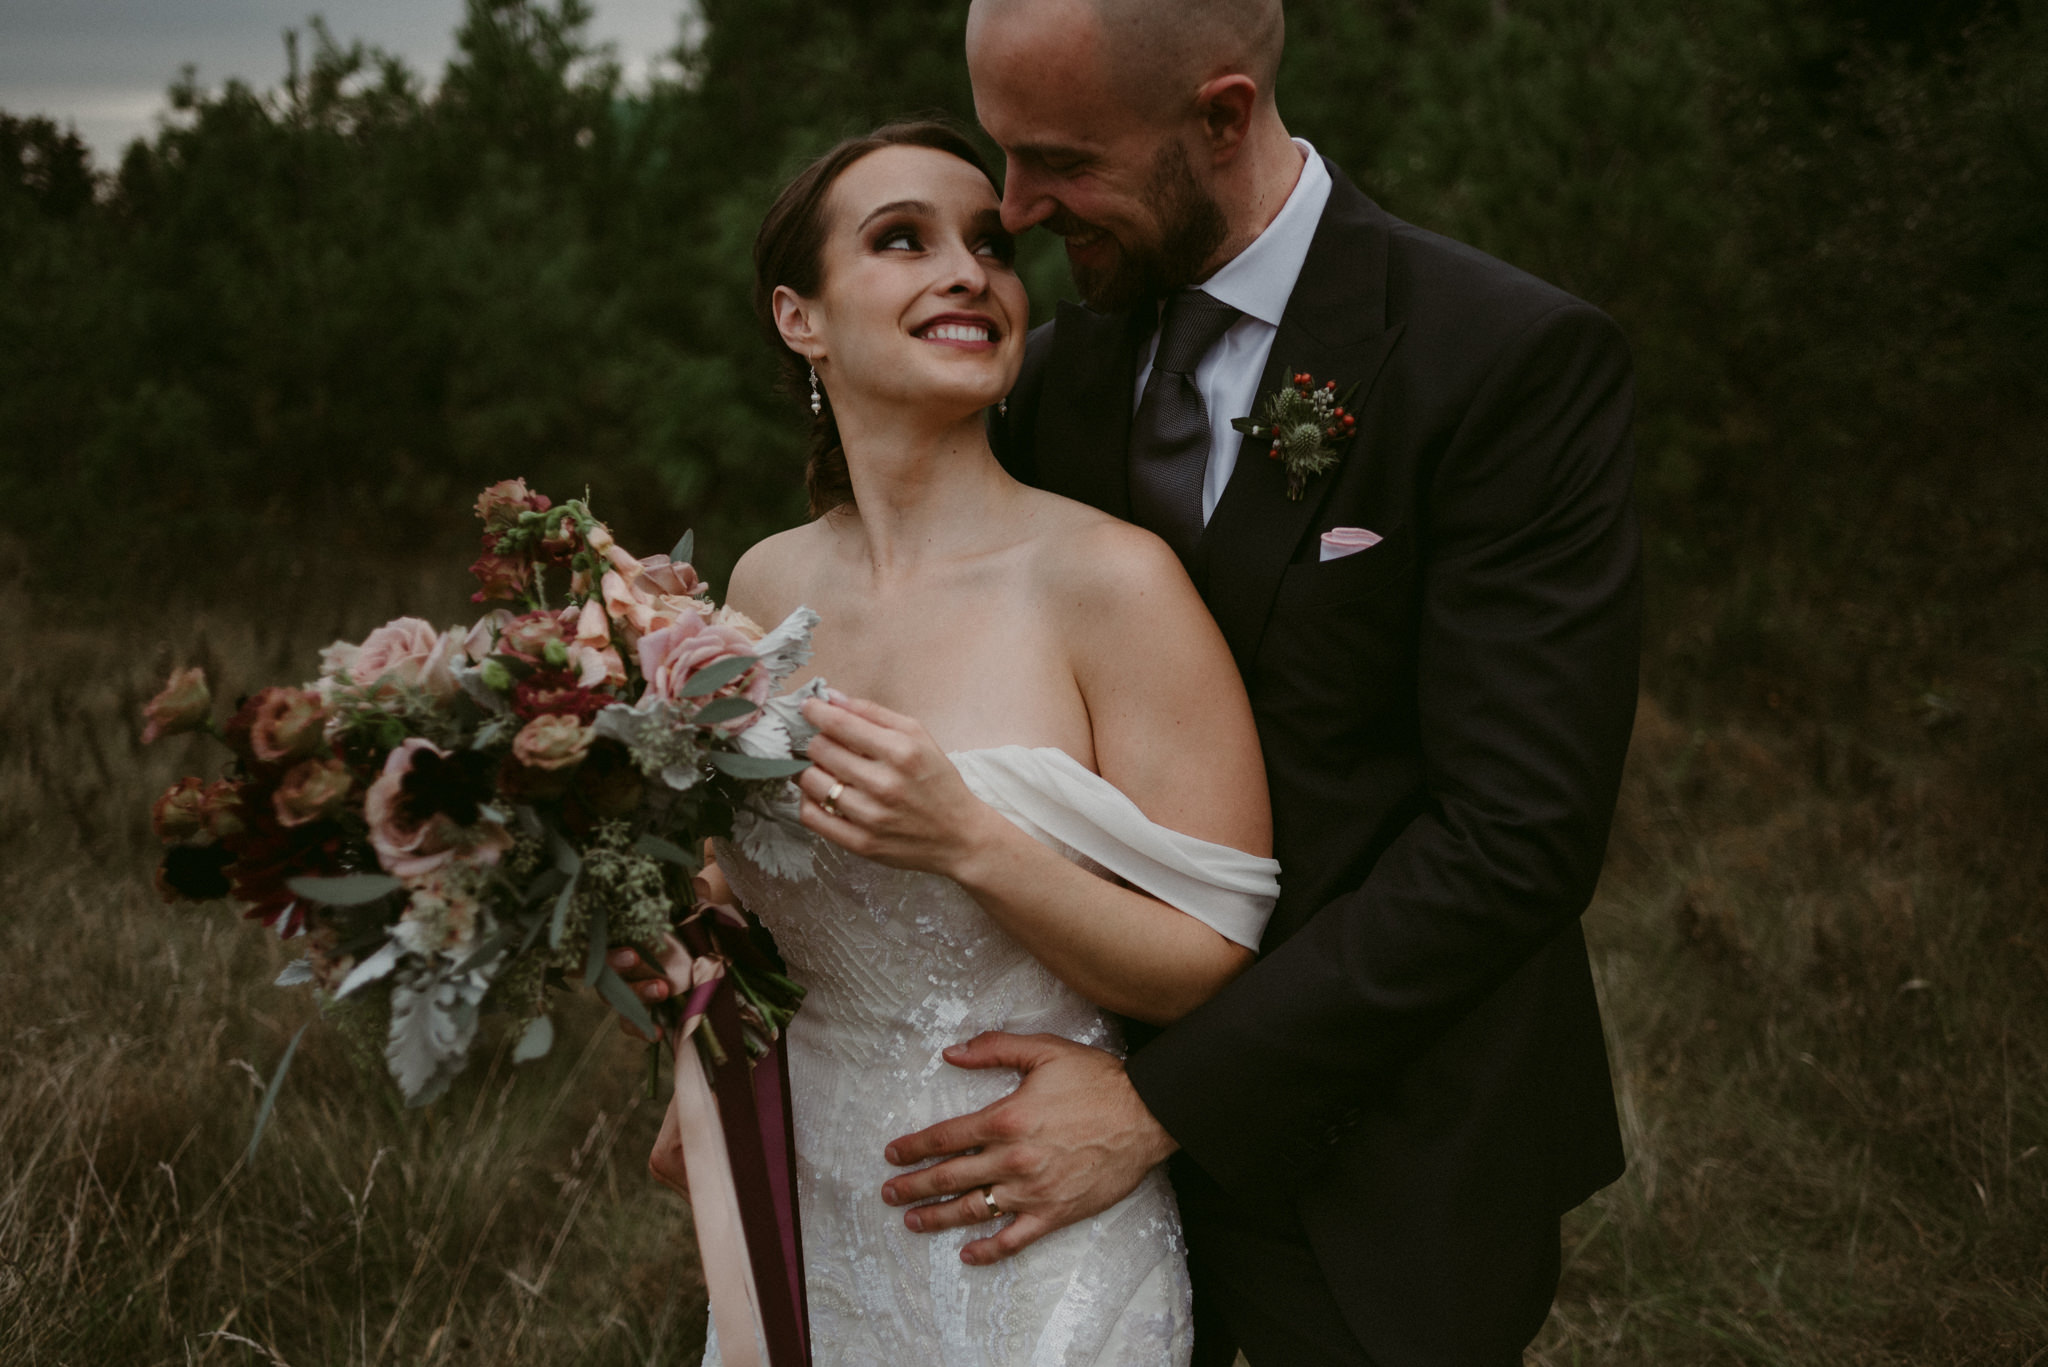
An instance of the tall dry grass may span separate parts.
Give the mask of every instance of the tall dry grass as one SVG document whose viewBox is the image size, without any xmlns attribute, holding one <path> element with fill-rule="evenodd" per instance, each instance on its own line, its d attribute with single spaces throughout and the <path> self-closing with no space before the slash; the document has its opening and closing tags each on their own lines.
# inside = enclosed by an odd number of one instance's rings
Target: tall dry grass
<svg viewBox="0 0 2048 1367">
<path fill-rule="evenodd" d="M 1829 728 L 1687 727 L 1645 699 L 1606 877 L 1588 922 L 1630 1161 L 1628 1175 L 1568 1219 L 1561 1297 L 1531 1357 L 1537 1363 L 1980 1364 L 2016 1367 L 2048 1361 L 2048 938 L 2041 919 L 2048 866 L 2039 838 L 2042 813 L 2021 792 L 1975 785 L 1985 763 L 1966 746 L 1902 754 Z"/>
<path fill-rule="evenodd" d="M 203 747 L 140 750 L 134 716 L 169 663 L 206 662 L 225 694 L 306 673 L 316 645 L 406 610 L 452 619 L 460 607 L 439 564 L 431 573 L 301 566 L 248 590 L 247 601 L 135 619 L 0 592 L 0 608 L 30 636 L 0 667 L 0 1364 L 663 1364 L 694 1361 L 704 1315 L 684 1208 L 643 1176 L 657 1115 L 639 1096 L 639 1056 L 594 1008 L 576 1015 L 551 1059 L 514 1077 L 501 1051 L 439 1106 L 407 1114 L 331 1031 L 310 1031 L 262 1151 L 240 1159 L 263 1083 L 310 1003 L 268 982 L 291 951 L 218 910 L 166 909 L 151 892 L 144 800 L 178 774 L 215 762 Z M 1568 1221 L 1564 1286 L 1531 1363 L 2048 1364 L 2048 961 L 2038 764 L 2005 752 L 2038 730 L 2037 678 L 1991 672 L 1952 693 L 1974 699 L 1968 724 L 1931 713 L 1874 729 L 1816 714 L 1679 715 L 1645 699 L 1607 877 L 1587 924 L 1608 1018 L 1631 1171 Z"/>
</svg>

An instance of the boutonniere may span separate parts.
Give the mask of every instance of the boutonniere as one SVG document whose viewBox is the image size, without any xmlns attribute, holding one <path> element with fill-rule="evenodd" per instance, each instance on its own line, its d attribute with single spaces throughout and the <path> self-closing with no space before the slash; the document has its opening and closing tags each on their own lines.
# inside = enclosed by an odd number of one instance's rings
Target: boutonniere
<svg viewBox="0 0 2048 1367">
<path fill-rule="evenodd" d="M 1282 462 L 1287 473 L 1289 499 L 1301 500 L 1307 479 L 1336 466 L 1342 444 L 1355 431 L 1356 419 L 1343 405 L 1355 395 L 1356 385 L 1339 397 L 1334 380 L 1318 386 L 1308 372 L 1292 373 L 1290 384 L 1270 394 L 1255 415 L 1232 420 L 1232 427 L 1242 434 L 1272 439 L 1268 457 Z"/>
</svg>

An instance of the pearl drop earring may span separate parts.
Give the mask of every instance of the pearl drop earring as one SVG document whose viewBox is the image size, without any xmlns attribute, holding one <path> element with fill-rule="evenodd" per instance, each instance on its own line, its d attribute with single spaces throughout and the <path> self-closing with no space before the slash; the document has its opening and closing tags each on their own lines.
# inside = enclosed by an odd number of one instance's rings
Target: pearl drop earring
<svg viewBox="0 0 2048 1367">
<path fill-rule="evenodd" d="M 809 373 L 810 385 L 810 408 L 815 418 L 822 413 L 822 396 L 820 388 L 819 379 L 815 366 L 811 366 Z"/>
</svg>

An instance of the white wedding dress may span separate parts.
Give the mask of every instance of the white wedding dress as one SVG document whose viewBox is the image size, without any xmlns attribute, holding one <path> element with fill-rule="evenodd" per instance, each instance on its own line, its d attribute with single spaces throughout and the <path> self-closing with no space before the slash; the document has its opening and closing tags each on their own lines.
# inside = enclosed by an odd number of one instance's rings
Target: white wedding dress
<svg viewBox="0 0 2048 1367">
<path fill-rule="evenodd" d="M 1191 1346 L 1190 1294 L 1174 1197 L 1162 1170 L 1102 1215 L 1058 1231 L 997 1266 L 968 1267 L 957 1256 L 964 1244 L 991 1231 L 990 1223 L 937 1234 L 912 1234 L 879 1191 L 894 1169 L 882 1157 L 887 1141 L 997 1101 L 1017 1085 L 1014 1071 L 954 1069 L 940 1052 L 983 1031 L 1048 1032 L 1121 1053 L 1117 1023 L 1048 972 L 949 879 L 883 867 L 813 838 L 815 875 L 799 882 L 774 877 L 726 845 L 718 856 L 742 902 L 764 921 L 808 995 L 788 1035 L 809 1316 L 816 1367 L 1181 1367 Z M 1206 922 L 1237 943 L 1255 947 L 1278 891 L 1276 863 L 1158 827 L 1116 788 L 1058 749 L 1011 746 L 952 755 L 969 788 L 1031 834 L 1094 871 L 1113 875 Z M 704 1362 L 720 1362 L 714 1334 Z"/>
</svg>

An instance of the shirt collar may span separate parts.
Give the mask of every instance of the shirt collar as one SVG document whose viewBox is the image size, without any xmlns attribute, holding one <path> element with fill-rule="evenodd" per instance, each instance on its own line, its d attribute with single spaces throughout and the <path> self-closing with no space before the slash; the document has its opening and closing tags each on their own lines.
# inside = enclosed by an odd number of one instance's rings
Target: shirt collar
<svg viewBox="0 0 2048 1367">
<path fill-rule="evenodd" d="M 1273 327 L 1278 326 L 1297 281 L 1330 194 L 1333 183 L 1321 158 L 1307 141 L 1295 137 L 1294 144 L 1305 156 L 1296 184 L 1277 215 L 1255 240 L 1197 287 L 1209 295 Z"/>
</svg>

